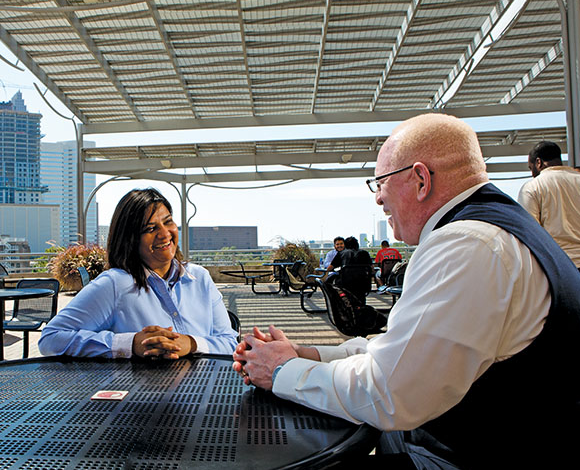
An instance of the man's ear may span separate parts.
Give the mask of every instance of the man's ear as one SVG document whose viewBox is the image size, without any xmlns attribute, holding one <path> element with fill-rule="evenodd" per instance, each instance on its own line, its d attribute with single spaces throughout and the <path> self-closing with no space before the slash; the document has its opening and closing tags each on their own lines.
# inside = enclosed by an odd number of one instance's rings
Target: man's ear
<svg viewBox="0 0 580 470">
<path fill-rule="evenodd" d="M 415 181 L 417 193 L 417 200 L 420 202 L 424 201 L 429 195 L 431 191 L 431 175 L 429 170 L 426 165 L 421 162 L 416 162 L 414 165 L 412 170 Z"/>
</svg>

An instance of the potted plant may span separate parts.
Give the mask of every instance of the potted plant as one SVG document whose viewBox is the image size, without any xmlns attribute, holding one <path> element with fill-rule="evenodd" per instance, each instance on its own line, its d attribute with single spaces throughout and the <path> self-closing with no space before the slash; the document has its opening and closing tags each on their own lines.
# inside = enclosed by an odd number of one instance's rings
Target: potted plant
<svg viewBox="0 0 580 470">
<path fill-rule="evenodd" d="M 290 261 L 297 261 L 301 260 L 306 263 L 305 272 L 307 274 L 313 273 L 316 267 L 318 267 L 318 260 L 304 241 L 293 243 L 288 243 L 279 247 L 273 254 L 273 259 L 282 259 Z"/>
<path fill-rule="evenodd" d="M 55 278 L 60 282 L 62 291 L 68 290 L 77 291 L 81 289 L 81 281 L 77 268 L 81 266 L 86 267 L 91 279 L 99 275 L 105 269 L 106 261 L 106 253 L 105 249 L 97 245 L 87 244 L 75 244 L 59 252 L 49 263 L 50 271 Z"/>
</svg>

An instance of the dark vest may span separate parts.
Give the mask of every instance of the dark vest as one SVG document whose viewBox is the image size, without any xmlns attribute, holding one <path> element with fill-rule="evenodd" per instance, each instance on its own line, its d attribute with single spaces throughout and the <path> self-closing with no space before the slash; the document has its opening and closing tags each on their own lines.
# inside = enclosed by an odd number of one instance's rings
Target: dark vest
<svg viewBox="0 0 580 470">
<path fill-rule="evenodd" d="M 541 468 L 542 463 L 553 469 L 574 461 L 572 468 L 580 468 L 579 460 L 576 456 L 580 422 L 578 408 L 580 392 L 580 274 L 572 262 L 551 237 L 524 209 L 493 185 L 488 184 L 448 212 L 436 226 L 435 230 L 450 222 L 461 220 L 479 220 L 495 225 L 512 234 L 528 247 L 546 274 L 549 282 L 552 301 L 548 316 L 540 335 L 526 348 L 509 359 L 493 364 L 472 386 L 461 402 L 441 416 L 427 423 L 417 432 L 419 436 L 423 430 L 451 450 L 451 454 L 435 451 L 455 462 L 462 468 L 496 469 L 501 468 Z M 473 305 L 480 315 L 486 315 L 485 305 Z M 480 286 L 468 286 L 476 290 Z"/>
</svg>

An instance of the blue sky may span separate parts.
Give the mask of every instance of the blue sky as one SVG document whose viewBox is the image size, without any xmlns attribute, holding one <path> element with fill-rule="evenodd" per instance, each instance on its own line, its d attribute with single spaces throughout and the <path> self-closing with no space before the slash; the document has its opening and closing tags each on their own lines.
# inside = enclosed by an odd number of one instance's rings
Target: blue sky
<svg viewBox="0 0 580 470">
<path fill-rule="evenodd" d="M 376 222 L 385 217 L 364 182 L 364 177 L 332 180 L 306 180 L 267 189 L 238 190 L 209 188 L 196 186 L 190 190 L 190 198 L 196 205 L 196 215 L 190 221 L 190 225 L 206 226 L 225 225 L 258 225 L 259 245 L 267 245 L 278 236 L 292 241 L 333 238 L 337 235 L 358 237 L 362 232 L 371 236 L 375 232 Z M 144 136 L 137 134 L 118 134 L 114 136 L 88 136 L 85 140 L 95 140 L 98 146 L 156 143 L 161 139 L 177 142 L 207 142 L 255 140 L 272 140 L 295 138 L 319 138 L 388 135 L 397 122 L 387 123 L 300 126 L 253 129 L 200 130 Z M 47 106 L 34 87 L 34 81 L 44 93 L 45 87 L 31 73 L 18 71 L 0 61 L 0 101 L 7 101 L 21 89 L 28 111 L 42 113 L 41 130 L 45 142 L 75 140 L 73 123 L 58 116 Z M 162 191 L 173 205 L 176 218 L 180 224 L 180 203 L 177 191 L 167 184 L 139 180 L 107 183 L 96 195 L 99 206 L 99 225 L 108 225 L 116 203 L 128 190 L 152 186 Z M 534 128 L 565 124 L 565 113 L 548 113 L 541 115 L 526 115 L 471 119 L 466 120 L 477 131 L 511 128 L 516 118 L 518 128 Z M 519 189 L 526 180 L 496 181 L 499 188 L 516 198 Z M 59 113 L 72 117 L 71 113 L 48 91 L 45 97 Z M 9 61 L 16 62 L 14 57 L 0 42 L 0 54 Z M 188 217 L 194 213 L 195 209 L 190 205 L 188 209 Z M 98 184 L 107 178 L 98 176 Z"/>
</svg>

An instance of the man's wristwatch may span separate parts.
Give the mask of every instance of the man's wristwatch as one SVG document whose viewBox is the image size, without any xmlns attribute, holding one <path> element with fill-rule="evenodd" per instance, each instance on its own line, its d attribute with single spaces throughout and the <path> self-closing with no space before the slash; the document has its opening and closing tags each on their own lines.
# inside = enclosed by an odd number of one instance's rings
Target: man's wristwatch
<svg viewBox="0 0 580 470">
<path fill-rule="evenodd" d="M 284 365 L 288 364 L 287 363 L 293 359 L 295 359 L 295 357 L 292 357 L 276 367 L 272 375 L 272 387 L 273 385 L 277 375 Z"/>
</svg>

